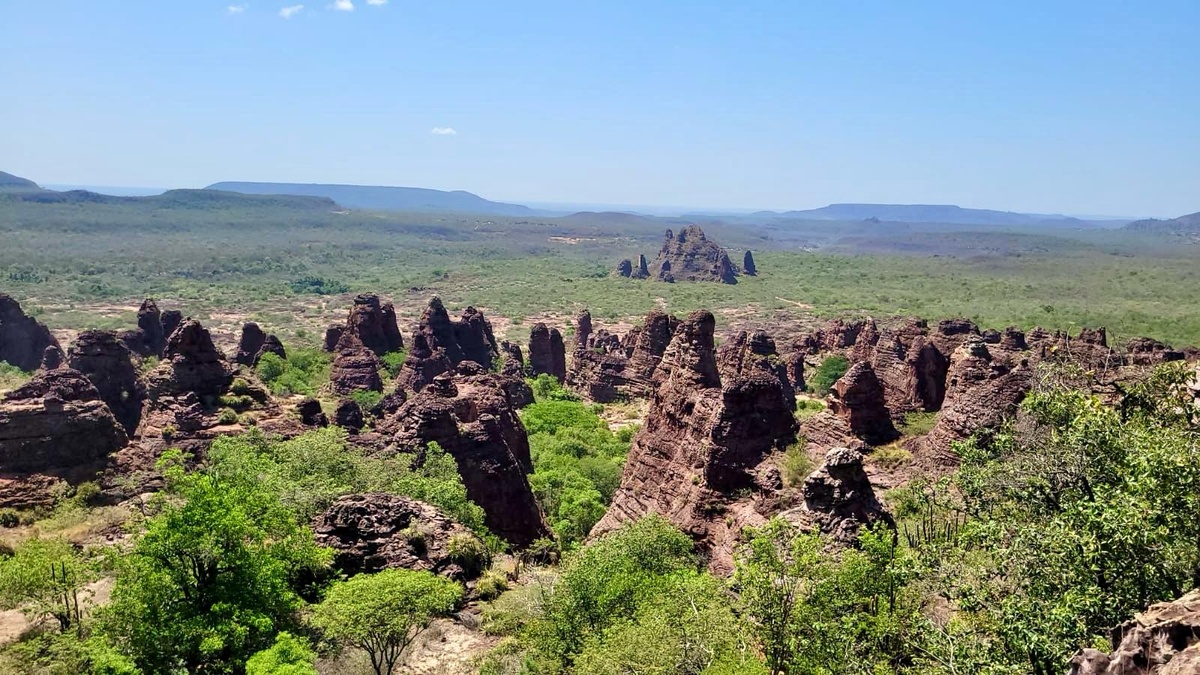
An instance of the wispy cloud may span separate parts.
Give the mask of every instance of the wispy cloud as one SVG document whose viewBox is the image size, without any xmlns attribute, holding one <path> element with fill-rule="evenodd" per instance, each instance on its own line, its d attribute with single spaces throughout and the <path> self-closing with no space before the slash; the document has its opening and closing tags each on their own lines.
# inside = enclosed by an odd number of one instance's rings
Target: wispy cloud
<svg viewBox="0 0 1200 675">
<path fill-rule="evenodd" d="M 336 0 L 329 8 L 339 11 L 343 11 L 350 12 L 355 10 L 354 5 L 352 0 Z"/>
<path fill-rule="evenodd" d="M 249 5 L 243 4 L 239 5 L 229 5 L 227 8 L 227 14 L 236 15 L 244 13 Z"/>
<path fill-rule="evenodd" d="M 382 6 L 387 4 L 389 0 L 367 0 L 367 5 L 378 6 Z"/>
<path fill-rule="evenodd" d="M 304 9 L 304 5 L 300 4 L 287 6 L 280 9 L 278 15 L 284 19 L 289 19 Z"/>
<path fill-rule="evenodd" d="M 434 127 L 431 131 L 431 135 L 446 136 L 455 136 L 458 132 L 454 128 L 450 127 Z"/>
</svg>

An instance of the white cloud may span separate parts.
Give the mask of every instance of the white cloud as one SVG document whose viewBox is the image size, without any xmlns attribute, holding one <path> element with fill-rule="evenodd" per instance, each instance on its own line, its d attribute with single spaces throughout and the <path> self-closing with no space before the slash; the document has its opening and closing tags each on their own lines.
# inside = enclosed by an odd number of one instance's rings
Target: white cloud
<svg viewBox="0 0 1200 675">
<path fill-rule="evenodd" d="M 229 5 L 227 8 L 227 13 L 231 15 L 236 15 L 244 13 L 249 5 L 243 4 L 238 5 Z"/>
<path fill-rule="evenodd" d="M 354 5 L 352 0 L 336 0 L 329 8 L 339 11 L 345 11 L 349 12 L 354 10 Z"/>
<path fill-rule="evenodd" d="M 455 136 L 458 132 L 454 128 L 450 127 L 435 127 L 431 130 L 431 134 L 435 135 L 444 136 Z"/>
<path fill-rule="evenodd" d="M 367 0 L 367 5 L 378 6 L 382 6 L 387 4 L 388 0 Z"/>
<path fill-rule="evenodd" d="M 304 9 L 304 5 L 299 4 L 297 5 L 287 6 L 280 9 L 278 14 L 281 18 L 290 19 L 290 18 Z"/>
</svg>

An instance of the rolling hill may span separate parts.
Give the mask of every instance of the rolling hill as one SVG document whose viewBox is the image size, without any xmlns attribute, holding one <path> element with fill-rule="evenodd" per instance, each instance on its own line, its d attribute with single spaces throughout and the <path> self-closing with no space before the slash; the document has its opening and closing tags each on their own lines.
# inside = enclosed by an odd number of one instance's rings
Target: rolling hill
<svg viewBox="0 0 1200 675">
<path fill-rule="evenodd" d="M 269 183 L 241 182 L 220 182 L 207 186 L 207 190 L 218 190 L 260 195 L 292 195 L 330 198 L 341 205 L 350 208 L 389 211 L 474 213 L 513 216 L 528 216 L 537 215 L 536 211 L 525 206 L 491 201 L 466 191 L 445 191 L 423 188 L 321 184 Z"/>
<path fill-rule="evenodd" d="M 0 190 L 41 190 L 40 186 L 32 181 L 15 175 L 0 171 Z"/>
<path fill-rule="evenodd" d="M 1169 234 L 1200 235 L 1200 212 L 1198 212 L 1167 220 L 1149 219 L 1136 221 L 1128 224 L 1124 229 L 1141 232 Z"/>
<path fill-rule="evenodd" d="M 1062 227 L 1090 227 L 1090 222 L 1061 215 L 1043 215 L 981 209 L 964 208 L 954 205 L 923 205 L 845 203 L 830 205 L 816 209 L 782 212 L 757 212 L 754 217 L 771 217 L 784 219 L 856 221 L 874 219 L 887 222 L 1014 226 L 1047 224 Z"/>
</svg>

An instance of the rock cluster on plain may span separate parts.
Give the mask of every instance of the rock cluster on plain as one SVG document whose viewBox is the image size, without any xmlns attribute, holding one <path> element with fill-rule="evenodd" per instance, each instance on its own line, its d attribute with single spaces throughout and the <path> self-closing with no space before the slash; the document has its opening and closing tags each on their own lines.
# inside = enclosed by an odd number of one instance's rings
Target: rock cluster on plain
<svg viewBox="0 0 1200 675">
<path fill-rule="evenodd" d="M 594 401 L 603 403 L 650 396 L 652 386 L 652 378 L 679 322 L 678 318 L 656 310 L 647 315 L 642 325 L 631 330 L 622 338 L 603 329 L 594 330 L 591 314 L 585 310 L 578 318 L 572 358 L 566 379 L 569 387 Z"/>
<path fill-rule="evenodd" d="M 382 392 L 383 382 L 379 372 L 381 365 L 375 353 L 364 345 L 355 333 L 346 330 L 341 336 L 336 346 L 330 374 L 330 387 L 335 394 L 348 395 L 358 391 L 369 391 Z"/>
<path fill-rule="evenodd" d="M 881 522 L 890 528 L 895 529 L 895 521 L 878 500 L 863 465 L 864 456 L 853 449 L 838 447 L 828 451 L 821 466 L 805 479 L 802 488 L 804 503 L 802 507 L 780 514 L 786 519 L 805 528 L 814 527 L 840 544 L 851 545 L 856 541 L 863 528 L 870 528 Z"/>
<path fill-rule="evenodd" d="M 236 354 L 234 359 L 235 363 L 252 368 L 257 365 L 263 354 L 271 353 L 283 359 L 287 358 L 286 351 L 280 340 L 273 334 L 266 334 L 257 323 L 248 322 L 243 325 Z"/>
<path fill-rule="evenodd" d="M 202 399 L 212 400 L 226 392 L 233 379 L 232 371 L 223 354 L 215 347 L 210 334 L 200 323 L 192 319 L 185 319 L 168 338 L 162 361 L 146 377 L 149 396 L 153 399 L 166 396 L 192 394 Z"/>
<path fill-rule="evenodd" d="M 412 391 L 419 391 L 431 382 L 436 376 L 449 371 L 464 361 L 470 361 L 489 369 L 500 356 L 500 351 L 490 323 L 481 311 L 473 307 L 466 307 L 458 321 L 451 320 L 440 298 L 434 296 L 421 316 L 413 339 L 413 343 L 398 378 L 398 385 Z"/>
<path fill-rule="evenodd" d="M 818 447 L 829 448 L 845 445 L 858 450 L 871 446 L 883 445 L 901 437 L 892 422 L 891 413 L 887 407 L 883 386 L 868 362 L 860 361 L 852 366 L 833 386 L 828 401 L 828 408 L 803 424 L 802 431 L 808 441 Z"/>
<path fill-rule="evenodd" d="M 41 363 L 46 348 L 50 346 L 58 346 L 58 342 L 44 324 L 25 314 L 18 302 L 6 294 L 0 293 L 0 360 L 25 371 L 32 371 L 37 369 Z"/>
</svg>

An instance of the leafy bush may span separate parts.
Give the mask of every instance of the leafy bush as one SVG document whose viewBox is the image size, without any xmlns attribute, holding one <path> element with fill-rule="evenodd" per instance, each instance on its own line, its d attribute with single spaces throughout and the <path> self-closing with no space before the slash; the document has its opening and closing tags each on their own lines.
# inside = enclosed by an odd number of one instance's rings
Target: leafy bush
<svg viewBox="0 0 1200 675">
<path fill-rule="evenodd" d="M 868 454 L 866 460 L 871 463 L 888 470 L 909 464 L 912 460 L 912 453 L 896 441 L 887 445 L 876 448 Z"/>
<path fill-rule="evenodd" d="M 278 634 L 272 646 L 251 656 L 246 665 L 246 675 L 317 675 L 316 662 L 316 655 L 305 639 L 284 631 Z"/>
<path fill-rule="evenodd" d="M 491 562 L 491 555 L 485 543 L 476 537 L 469 534 L 460 533 L 452 536 L 447 543 L 447 557 L 462 568 L 468 577 L 477 577 Z"/>
<path fill-rule="evenodd" d="M 833 355 L 824 359 L 808 382 L 810 387 L 814 393 L 823 396 L 827 395 L 837 381 L 849 370 L 850 364 L 846 357 L 839 355 Z"/>
<path fill-rule="evenodd" d="M 543 373 L 528 381 L 531 388 L 537 401 L 578 401 L 579 397 L 563 388 L 556 378 L 548 374 Z"/>
<path fill-rule="evenodd" d="M 383 393 L 369 390 L 359 390 L 351 393 L 351 399 L 355 401 L 364 412 L 368 412 L 381 402 L 383 398 Z"/>
<path fill-rule="evenodd" d="M 802 437 L 785 449 L 780 465 L 781 476 L 785 485 L 789 487 L 799 487 L 807 477 L 811 475 L 816 466 L 812 459 L 808 456 L 805 450 L 806 442 Z"/>
<path fill-rule="evenodd" d="M 276 395 L 290 395 L 295 394 L 312 395 L 328 381 L 331 359 L 328 354 L 318 349 L 290 349 L 286 360 L 272 353 L 263 353 L 256 368 L 259 376 Z"/>
<path fill-rule="evenodd" d="M 799 398 L 797 401 L 795 416 L 798 422 L 803 422 L 812 417 L 826 408 L 825 403 L 817 399 Z"/>
<path fill-rule="evenodd" d="M 383 367 L 392 379 L 398 376 L 402 368 L 407 357 L 407 350 L 398 350 L 400 351 L 389 352 L 384 354 L 380 357 L 380 361 Z"/>
<path fill-rule="evenodd" d="M 476 583 L 475 592 L 481 600 L 492 600 L 498 597 L 508 589 L 508 583 L 506 577 L 502 574 L 493 570 L 485 573 Z"/>
<path fill-rule="evenodd" d="M 346 284 L 328 279 L 314 276 L 306 276 L 290 282 L 289 287 L 293 293 L 299 294 L 328 295 L 334 295 L 346 293 L 350 290 Z"/>
<path fill-rule="evenodd" d="M 12 365 L 5 361 L 0 360 L 0 392 L 11 390 L 22 385 L 32 377 L 32 373 L 27 373 Z"/>
<path fill-rule="evenodd" d="M 903 424 L 900 427 L 900 431 L 907 436 L 917 436 L 929 433 L 937 422 L 938 412 L 912 412 L 905 415 Z"/>
<path fill-rule="evenodd" d="M 238 417 L 238 413 L 232 408 L 224 408 L 218 416 L 218 423 L 224 425 L 229 425 L 237 423 Z"/>
<path fill-rule="evenodd" d="M 22 609 L 32 622 L 54 618 L 63 632 L 79 625 L 83 617 L 83 603 L 87 603 L 91 594 L 85 590 L 86 585 L 97 577 L 95 571 L 65 539 L 35 537 L 15 545 L 12 556 L 0 557 L 0 609 Z"/>
<path fill-rule="evenodd" d="M 12 508 L 4 508 L 0 510 L 0 527 L 7 528 L 14 528 L 19 526 L 21 522 L 20 514 Z"/>
</svg>

